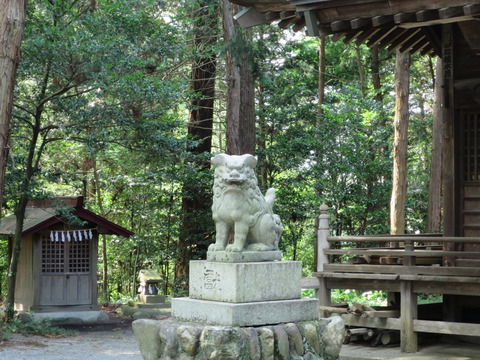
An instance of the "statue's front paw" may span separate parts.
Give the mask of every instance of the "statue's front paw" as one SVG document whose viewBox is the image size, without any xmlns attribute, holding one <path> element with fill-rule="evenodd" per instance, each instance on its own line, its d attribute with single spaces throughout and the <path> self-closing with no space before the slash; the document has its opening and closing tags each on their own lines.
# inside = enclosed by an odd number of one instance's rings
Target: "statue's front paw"
<svg viewBox="0 0 480 360">
<path fill-rule="evenodd" d="M 227 246 L 226 249 L 227 252 L 240 252 L 244 249 L 243 248 L 235 244 L 231 244 Z"/>
<path fill-rule="evenodd" d="M 208 247 L 208 251 L 221 251 L 225 250 L 225 248 L 215 243 L 213 244 L 212 244 Z"/>
</svg>

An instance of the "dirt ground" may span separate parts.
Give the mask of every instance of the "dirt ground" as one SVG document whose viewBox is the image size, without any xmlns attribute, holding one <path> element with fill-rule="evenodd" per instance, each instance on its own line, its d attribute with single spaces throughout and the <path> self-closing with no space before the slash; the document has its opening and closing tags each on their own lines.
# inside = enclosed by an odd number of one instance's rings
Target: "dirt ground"
<svg viewBox="0 0 480 360">
<path fill-rule="evenodd" d="M 0 342 L 0 360 L 118 360 L 142 360 L 131 326 L 131 320 L 123 318 L 114 317 L 108 322 L 96 324 L 73 324 L 61 326 L 76 331 L 77 336 L 55 337 L 27 336 L 14 334 L 10 336 L 9 340 Z"/>
</svg>

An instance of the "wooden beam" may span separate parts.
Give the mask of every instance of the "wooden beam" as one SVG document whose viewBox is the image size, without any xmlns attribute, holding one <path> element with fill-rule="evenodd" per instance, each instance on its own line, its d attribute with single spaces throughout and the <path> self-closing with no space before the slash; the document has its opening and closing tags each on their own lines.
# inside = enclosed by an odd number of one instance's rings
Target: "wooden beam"
<svg viewBox="0 0 480 360">
<path fill-rule="evenodd" d="M 268 23 L 264 15 L 256 10 L 254 7 L 249 7 L 244 9 L 234 16 L 234 18 L 242 28 L 247 28 Z"/>
<path fill-rule="evenodd" d="M 372 36 L 380 30 L 381 29 L 375 28 L 371 28 L 361 32 L 363 33 L 359 35 L 356 40 L 356 44 L 359 46 L 369 39 Z"/>
<path fill-rule="evenodd" d="M 337 33 L 332 35 L 332 41 L 334 41 L 334 42 L 338 41 L 343 37 L 349 34 L 341 33 Z"/>
<path fill-rule="evenodd" d="M 292 17 L 286 18 L 282 20 L 278 23 L 278 26 L 282 29 L 283 29 L 292 24 L 294 24 L 301 18 L 294 16 Z"/>
<path fill-rule="evenodd" d="M 419 332 L 423 332 L 441 334 L 449 334 L 469 336 L 480 336 L 480 324 L 450 322 L 438 321 L 418 320 L 414 320 L 414 331 Z"/>
<path fill-rule="evenodd" d="M 303 277 L 301 280 L 301 288 L 304 289 L 315 289 L 319 288 L 319 282 L 318 277 Z"/>
<path fill-rule="evenodd" d="M 279 13 L 280 19 L 287 19 L 295 16 L 297 14 L 293 11 L 283 11 Z"/>
<path fill-rule="evenodd" d="M 471 15 L 471 16 L 480 14 L 480 4 L 470 4 L 472 5 L 467 5 L 463 7 L 464 13 L 466 15 Z"/>
<path fill-rule="evenodd" d="M 307 29 L 307 35 L 310 36 L 316 36 L 316 37 L 320 36 L 320 32 L 318 24 L 318 20 L 316 15 L 315 12 L 311 11 L 306 11 L 302 14 L 304 14 L 305 22 Z"/>
<path fill-rule="evenodd" d="M 455 17 L 462 16 L 464 15 L 464 11 L 463 7 L 447 7 L 445 8 L 439 9 L 438 14 L 439 12 L 439 18 L 444 19 Z"/>
<path fill-rule="evenodd" d="M 480 276 L 480 268 L 460 267 L 443 267 L 422 266 L 410 267 L 395 265 L 379 265 L 357 264 L 353 265 L 347 264 L 326 264 L 323 270 L 330 272 L 346 272 L 351 273 L 352 278 L 356 277 L 353 273 L 394 274 L 401 275 L 405 274 L 414 275 L 418 274 L 433 275 L 460 276 L 469 276 L 476 277 Z M 315 272 L 313 276 L 317 276 Z"/>
<path fill-rule="evenodd" d="M 391 28 L 384 29 L 382 28 L 368 40 L 367 45 L 368 47 L 372 47 L 376 45 L 387 36 L 396 29 L 393 27 Z"/>
<path fill-rule="evenodd" d="M 380 41 L 378 45 L 379 45 L 380 48 L 384 48 L 390 44 L 393 41 L 408 31 L 409 30 L 398 28 L 397 28 L 392 32 L 390 33 Z"/>
<path fill-rule="evenodd" d="M 306 21 L 303 19 L 301 19 L 295 23 L 294 24 L 292 28 L 293 31 L 296 32 L 300 31 L 301 30 L 306 27 Z M 310 35 L 307 33 L 308 36 L 321 36 L 320 34 L 320 30 L 317 28 L 319 31 L 318 30 L 318 35 Z"/>
<path fill-rule="evenodd" d="M 276 21 L 280 19 L 280 14 L 277 12 L 268 12 L 264 15 L 266 20 L 270 23 Z"/>
<path fill-rule="evenodd" d="M 439 18 L 439 16 L 438 11 L 434 10 L 423 10 L 416 12 L 415 17 L 416 15 L 416 20 L 419 22 L 425 22 L 435 20 Z"/>
<path fill-rule="evenodd" d="M 378 27 L 386 25 L 389 25 L 394 23 L 393 15 L 384 15 L 380 16 L 376 16 L 372 18 L 372 22 L 373 26 Z"/>
<path fill-rule="evenodd" d="M 411 48 L 422 40 L 425 39 L 425 36 L 420 32 L 416 34 L 408 40 L 404 42 L 400 48 L 400 52 L 403 52 L 410 51 Z"/>
<path fill-rule="evenodd" d="M 416 22 L 416 17 L 415 13 L 399 13 L 394 15 L 394 20 L 395 24 L 399 24 L 412 22 Z"/>
<path fill-rule="evenodd" d="M 428 39 L 424 38 L 424 39 L 413 46 L 410 50 L 411 55 L 413 55 L 425 49 L 425 48 L 431 44 L 429 43 Z M 431 46 L 430 47 L 430 49 L 433 49 Z M 430 52 L 432 50 L 428 51 Z"/>
<path fill-rule="evenodd" d="M 368 317 L 364 317 L 356 315 L 350 314 L 342 314 L 341 316 L 345 323 L 345 325 L 353 326 L 366 327 L 394 330 L 400 330 L 400 320 L 395 318 L 386 318 Z"/>
<path fill-rule="evenodd" d="M 421 31 L 420 29 L 415 29 L 417 30 L 410 29 L 410 30 L 403 34 L 399 37 L 390 43 L 390 46 L 388 47 L 388 51 L 393 51 L 400 47 L 407 41 L 413 37 Z"/>
<path fill-rule="evenodd" d="M 369 27 L 371 27 L 372 23 L 370 19 L 366 18 L 358 18 L 351 20 L 350 23 L 352 29 L 363 29 Z"/>
<path fill-rule="evenodd" d="M 362 316 L 372 317 L 383 318 L 397 318 L 401 315 L 399 310 L 376 310 L 374 311 L 366 311 L 362 313 Z"/>
<path fill-rule="evenodd" d="M 330 24 L 330 26 L 333 32 L 342 32 L 351 30 L 351 26 L 349 21 L 335 21 Z"/>
<path fill-rule="evenodd" d="M 425 34 L 434 50 L 437 56 L 441 56 L 442 54 L 442 43 L 441 38 L 437 31 L 439 28 L 441 32 L 441 27 L 437 26 L 426 27 L 422 28 L 422 30 Z"/>
<path fill-rule="evenodd" d="M 360 31 L 358 32 L 350 32 L 346 34 L 343 40 L 344 43 L 347 44 L 356 39 L 362 32 Z"/>
</svg>

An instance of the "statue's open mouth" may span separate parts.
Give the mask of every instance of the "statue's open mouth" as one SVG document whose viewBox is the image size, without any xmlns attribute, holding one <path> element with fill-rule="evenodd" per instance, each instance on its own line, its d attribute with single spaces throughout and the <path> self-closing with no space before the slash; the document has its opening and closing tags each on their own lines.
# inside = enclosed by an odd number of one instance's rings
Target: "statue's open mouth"
<svg viewBox="0 0 480 360">
<path fill-rule="evenodd" d="M 245 178 L 226 178 L 225 181 L 227 184 L 232 185 L 239 185 L 243 184 L 246 180 Z"/>
</svg>

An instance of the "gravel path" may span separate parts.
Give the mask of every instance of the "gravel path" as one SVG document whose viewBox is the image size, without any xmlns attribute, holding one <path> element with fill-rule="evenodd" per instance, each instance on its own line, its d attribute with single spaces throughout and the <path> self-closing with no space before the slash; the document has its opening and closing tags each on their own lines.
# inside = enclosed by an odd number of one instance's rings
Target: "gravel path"
<svg viewBox="0 0 480 360">
<path fill-rule="evenodd" d="M 115 360 L 142 360 L 139 350 L 132 331 L 130 323 L 102 324 L 92 326 L 68 326 L 78 332 L 76 336 L 72 336 L 57 338 L 49 338 L 37 336 L 32 336 L 12 335 L 9 340 L 0 342 L 0 360 Z"/>
</svg>

